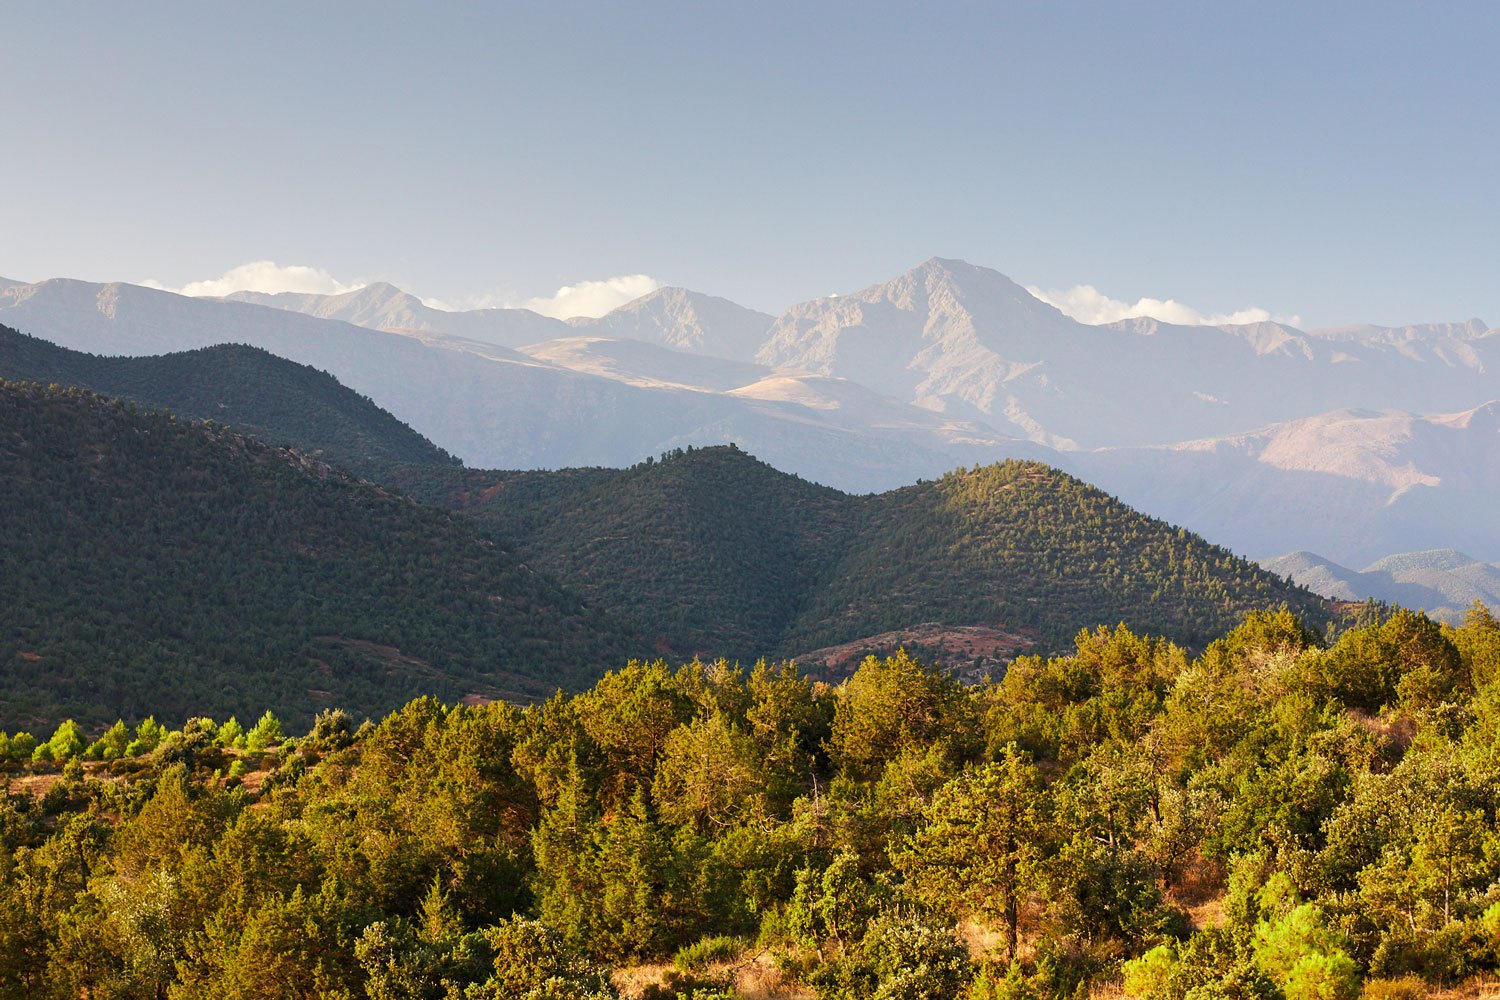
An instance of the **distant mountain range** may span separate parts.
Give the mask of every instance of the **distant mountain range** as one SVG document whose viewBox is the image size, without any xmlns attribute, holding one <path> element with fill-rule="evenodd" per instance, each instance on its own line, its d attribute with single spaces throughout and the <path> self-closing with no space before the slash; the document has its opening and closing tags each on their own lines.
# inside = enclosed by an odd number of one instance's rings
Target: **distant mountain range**
<svg viewBox="0 0 1500 1000">
<path fill-rule="evenodd" d="M 557 320 L 522 309 L 493 308 L 458 312 L 437 309 L 387 283 L 375 283 L 353 291 L 334 295 L 240 292 L 227 296 L 225 300 L 252 303 L 371 328 L 397 332 L 438 333 L 503 346 L 516 347 L 570 336 L 580 328 L 595 336 L 638 340 L 671 348 L 735 360 L 753 360 L 774 318 L 723 299 L 678 288 L 659 289 L 598 319 Z"/>
<path fill-rule="evenodd" d="M 973 423 L 954 420 L 855 385 L 804 372 L 780 371 L 727 360 L 723 369 L 705 356 L 688 384 L 677 369 L 660 378 L 601 360 L 602 347 L 561 351 L 535 346 L 536 357 L 490 342 L 426 330 L 376 331 L 344 322 L 249 303 L 190 298 L 136 286 L 58 280 L 0 288 L 0 321 L 69 348 L 99 354 L 152 354 L 190 350 L 227 342 L 253 344 L 288 359 L 329 372 L 470 465 L 493 467 L 625 466 L 676 447 L 733 442 L 788 471 L 856 490 L 878 490 L 941 474 L 960 464 L 1042 455 L 1046 450 Z M 586 337 L 587 324 L 565 324 L 521 310 L 491 310 L 470 314 L 447 314 L 471 324 L 498 312 L 502 319 L 545 327 L 568 338 Z M 678 366 L 695 356 L 660 348 L 655 356 Z M 656 345 L 631 341 L 618 350 L 640 352 Z M 652 299 L 666 309 L 671 296 Z"/>
<path fill-rule="evenodd" d="M 1488 403 L 1458 413 L 1422 415 L 1390 410 L 1341 410 L 1238 434 L 1157 448 L 1114 449 L 1064 455 L 1061 464 L 1084 478 L 1104 485 L 1130 504 L 1199 531 L 1236 550 L 1260 558 L 1291 550 L 1315 550 L 1341 562 L 1363 565 L 1395 552 L 1455 547 L 1492 560 L 1500 554 L 1500 452 L 1500 403 Z"/>
<path fill-rule="evenodd" d="M 1492 608 L 1500 606 L 1500 565 L 1482 562 L 1453 549 L 1439 549 L 1388 556 L 1356 572 L 1310 552 L 1297 552 L 1261 562 L 1267 570 L 1289 578 L 1321 594 L 1343 600 L 1373 599 L 1427 611 L 1431 616 L 1457 623 L 1461 622 L 1467 609 L 1477 600 Z"/>
<path fill-rule="evenodd" d="M 1500 559 L 1500 514 L 1491 499 L 1500 480 L 1495 401 L 1500 399 L 1500 332 L 1477 320 L 1397 328 L 1358 326 L 1308 332 L 1272 323 L 1185 328 L 1143 319 L 1096 327 L 1078 323 L 993 270 L 936 257 L 889 281 L 852 293 L 799 304 L 774 317 L 684 289 L 662 289 L 598 319 L 559 321 L 514 308 L 445 313 L 387 284 L 333 296 L 236 294 L 231 301 L 189 299 L 130 286 L 65 281 L 0 285 L 0 321 L 73 348 L 98 353 L 143 354 L 242 341 L 329 372 L 471 465 L 494 467 L 626 466 L 676 447 L 733 442 L 775 466 L 842 490 L 880 491 L 967 465 L 1009 458 L 1038 459 L 1066 469 L 1133 504 L 1259 559 L 1300 548 L 1360 566 L 1390 553 L 1452 546 L 1482 559 Z"/>
</svg>

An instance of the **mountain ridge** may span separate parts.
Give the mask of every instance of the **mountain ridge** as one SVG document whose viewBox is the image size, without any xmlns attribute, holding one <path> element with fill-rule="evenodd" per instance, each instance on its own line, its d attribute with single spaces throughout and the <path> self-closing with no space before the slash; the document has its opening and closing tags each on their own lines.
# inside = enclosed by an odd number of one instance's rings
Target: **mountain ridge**
<svg viewBox="0 0 1500 1000">
<path fill-rule="evenodd" d="M 1491 486 L 1500 457 L 1441 433 L 1444 420 L 1500 397 L 1500 337 L 1478 320 L 1393 327 L 1354 326 L 1307 332 L 1279 323 L 1187 327 L 1142 318 L 1094 327 L 1071 320 L 997 271 L 934 257 L 903 274 L 855 293 L 796 304 L 777 318 L 756 354 L 766 374 L 733 387 L 763 314 L 743 310 L 746 325 L 720 338 L 736 347 L 708 347 L 712 325 L 698 312 L 663 334 L 667 305 L 698 294 L 662 289 L 597 320 L 557 321 L 527 313 L 536 326 L 510 332 L 515 347 L 433 330 L 380 334 L 346 323 L 269 309 L 283 322 L 165 298 L 145 299 L 121 285 L 0 290 L 0 320 L 85 350 L 138 353 L 198 345 L 211 328 L 333 373 L 451 452 L 483 467 L 626 466 L 673 448 L 732 441 L 782 467 L 840 488 L 876 492 L 964 465 L 1007 457 L 1038 458 L 1063 467 L 1149 511 L 1257 556 L 1305 547 L 1362 564 L 1389 552 L 1451 545 L 1493 557 Z M 1374 448 L 1355 449 L 1330 430 L 1338 420 L 1382 436 L 1374 411 L 1412 414 L 1393 446 L 1406 458 L 1385 462 Z M 698 362 L 633 347 L 679 334 Z M 717 369 L 708 349 L 742 354 Z M 1420 439 L 1446 443 L 1430 456 L 1415 450 Z M 648 337 L 587 341 L 600 331 Z M 1321 538 L 1304 521 L 1310 499 Z M 1281 435 L 1268 455 L 1258 434 Z M 411 297 L 382 285 L 372 295 Z"/>
<path fill-rule="evenodd" d="M 68 350 L 0 325 L 0 378 L 75 386 L 200 419 L 211 419 L 276 445 L 288 446 L 365 474 L 390 463 L 452 464 L 457 460 L 368 399 L 346 388 L 329 374 L 277 357 L 261 348 L 230 344 L 171 354 L 136 357 L 102 357 Z"/>
<path fill-rule="evenodd" d="M 1156 448 L 1112 449 L 1060 457 L 1065 468 L 1084 478 L 1105 485 L 1128 503 L 1199 531 L 1255 558 L 1298 549 L 1324 552 L 1339 563 L 1367 564 L 1391 552 L 1454 547 L 1472 551 L 1485 559 L 1500 559 L 1500 515 L 1486 499 L 1500 489 L 1500 402 L 1492 401 L 1455 413 L 1425 415 L 1399 410 L 1338 410 L 1245 433 Z"/>
<path fill-rule="evenodd" d="M 1376 600 L 1425 610 L 1430 616 L 1454 624 L 1462 622 L 1469 607 L 1477 600 L 1491 607 L 1500 606 L 1500 565 L 1482 562 L 1452 548 L 1393 554 L 1384 557 L 1357 571 L 1313 553 L 1301 550 L 1260 563 L 1270 571 L 1287 577 L 1319 593 L 1347 601 Z"/>
<path fill-rule="evenodd" d="M 804 407 L 791 400 L 633 385 L 562 367 L 508 348 L 439 334 L 396 334 L 249 303 L 194 299 L 134 286 L 111 287 L 58 281 L 0 294 L 0 321 L 73 349 L 92 353 L 141 355 L 193 349 L 231 340 L 254 344 L 285 358 L 329 372 L 350 388 L 377 401 L 406 424 L 471 465 L 489 467 L 623 466 L 676 447 L 734 441 L 792 471 L 835 480 L 853 489 L 882 489 L 966 463 L 1009 454 L 1036 456 L 1035 446 L 974 427 L 957 426 L 900 404 L 882 403 L 866 390 L 859 413 Z M 866 425 L 860 413 L 879 415 L 877 423 Z M 569 338 L 578 336 L 576 328 L 558 323 Z"/>
</svg>

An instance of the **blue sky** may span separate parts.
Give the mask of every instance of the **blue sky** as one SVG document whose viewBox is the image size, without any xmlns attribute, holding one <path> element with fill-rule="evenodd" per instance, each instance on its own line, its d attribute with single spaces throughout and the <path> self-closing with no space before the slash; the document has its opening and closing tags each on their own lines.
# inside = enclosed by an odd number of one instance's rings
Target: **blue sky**
<svg viewBox="0 0 1500 1000">
<path fill-rule="evenodd" d="M 1088 284 L 1114 299 L 1172 298 L 1210 314 L 1257 307 L 1308 326 L 1500 317 L 1500 5 L 1494 4 L 946 4 L 671 4 L 274 4 L 26 4 L 6 13 L 0 79 L 7 151 L 0 159 L 0 276 L 30 280 L 59 276 L 188 285 L 254 260 L 314 268 L 345 285 L 382 278 L 446 303 L 523 303 L 578 282 L 641 274 L 766 309 L 883 280 L 933 255 L 961 257 L 1048 290 Z"/>
</svg>

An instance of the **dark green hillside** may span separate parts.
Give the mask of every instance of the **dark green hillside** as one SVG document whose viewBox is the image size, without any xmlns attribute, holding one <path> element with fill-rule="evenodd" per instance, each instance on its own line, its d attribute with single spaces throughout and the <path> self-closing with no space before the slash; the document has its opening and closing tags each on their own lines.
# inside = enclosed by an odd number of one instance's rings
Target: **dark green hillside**
<svg viewBox="0 0 1500 1000">
<path fill-rule="evenodd" d="M 276 445 L 287 446 L 369 476 L 390 463 L 457 464 L 450 455 L 368 399 L 339 383 L 333 376 L 246 345 L 224 345 L 153 357 L 102 357 L 65 349 L 0 325 L 0 378 L 75 386 L 201 419 L 211 419 Z"/>
<path fill-rule="evenodd" d="M 0 647 L 0 728 L 71 716 L 96 723 L 157 713 L 255 714 L 267 707 L 301 720 L 326 703 L 376 713 L 419 693 L 537 696 L 593 677 L 638 648 L 571 594 L 443 511 L 421 505 L 289 451 L 275 449 L 219 427 L 175 419 L 81 391 L 0 382 Z"/>
<path fill-rule="evenodd" d="M 1284 603 L 1313 620 L 1321 614 L 1321 600 L 1196 535 L 1142 515 L 1087 484 L 1047 466 L 1032 462 L 1008 461 L 1002 464 L 951 473 L 941 479 L 855 501 L 861 514 L 858 532 L 812 590 L 794 628 L 782 639 L 781 649 L 788 652 L 832 644 L 925 622 L 996 625 L 1032 631 L 1043 649 L 1062 649 L 1083 626 L 1126 622 L 1199 648 L 1247 611 Z"/>
<path fill-rule="evenodd" d="M 821 568 L 845 542 L 848 495 L 780 472 L 729 446 L 680 452 L 623 471 L 596 469 L 509 473 L 468 470 L 419 471 L 399 485 L 470 514 L 528 559 L 658 637 L 660 652 L 748 657 L 767 651 L 795 619 Z"/>
<path fill-rule="evenodd" d="M 427 501 L 446 504 L 480 522 L 523 557 L 658 636 L 661 652 L 736 656 L 791 655 L 929 623 L 991 627 L 1032 637 L 1043 651 L 1067 648 L 1079 629 L 1129 620 L 1195 647 L 1232 625 L 1243 611 L 1284 603 L 1315 620 L 1322 616 L 1321 599 L 1192 534 L 1143 516 L 1088 485 L 1041 464 L 1009 462 L 874 496 L 850 496 L 776 471 L 736 449 L 697 449 L 629 469 L 510 473 L 460 469 L 406 469 L 397 483 Z"/>
</svg>

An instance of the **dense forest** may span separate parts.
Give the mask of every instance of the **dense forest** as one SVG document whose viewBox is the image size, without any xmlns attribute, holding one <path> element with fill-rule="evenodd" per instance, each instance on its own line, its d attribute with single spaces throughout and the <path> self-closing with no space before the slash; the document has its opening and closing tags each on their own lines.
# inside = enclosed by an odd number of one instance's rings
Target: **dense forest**
<svg viewBox="0 0 1500 1000">
<path fill-rule="evenodd" d="M 903 654 L 867 661 L 840 686 L 810 682 L 788 666 L 630 663 L 585 692 L 532 705 L 451 706 L 423 697 L 374 724 L 325 710 L 304 737 L 287 738 L 275 717 L 127 727 L 4 736 L 7 794 L 0 808 L 0 995 L 22 997 L 671 998 L 1076 998 L 1407 998 L 1500 972 L 1500 623 L 1479 606 L 1457 630 L 1410 612 L 1375 610 L 1322 635 L 1286 611 L 1254 613 L 1198 655 L 1123 627 L 1081 631 L 1070 656 L 1019 658 L 1002 680 L 967 687 Z"/>
<path fill-rule="evenodd" d="M 1080 627 L 1128 621 L 1198 649 L 1250 609 L 1284 603 L 1312 621 L 1325 615 L 1320 598 L 1189 532 L 1142 515 L 1072 476 L 1036 462 L 1009 461 L 874 496 L 849 495 L 779 472 L 731 446 L 679 451 L 626 470 L 496 471 L 421 467 L 391 470 L 386 481 L 428 502 L 443 504 L 481 524 L 533 565 L 559 576 L 590 599 L 659 636 L 663 650 L 736 658 L 793 657 L 813 649 L 926 623 L 993 626 L 1022 631 L 1041 651 L 1063 650 Z"/>
<path fill-rule="evenodd" d="M 157 712 L 226 714 L 264 705 L 302 726 L 330 703 L 376 715 L 422 693 L 524 700 L 586 685 L 646 643 L 454 517 L 290 451 L 268 446 L 210 423 L 184 421 L 80 390 L 0 382 L 0 644 L 0 725 L 54 723 L 67 714 L 89 724 Z"/>
<path fill-rule="evenodd" d="M 103 357 L 74 351 L 0 325 L 0 379 L 77 387 L 132 401 L 145 408 L 169 410 L 181 416 L 212 420 L 276 446 L 287 446 L 372 479 L 392 463 L 457 465 L 457 460 L 367 398 L 340 384 L 333 376 L 251 346 L 228 344 L 161 356 Z"/>
<path fill-rule="evenodd" d="M 485 470 L 409 468 L 391 471 L 392 484 L 423 500 L 448 506 L 485 528 L 525 558 L 657 635 L 665 651 L 745 658 L 776 652 L 826 565 L 850 542 L 857 525 L 847 494 L 780 472 L 731 447 L 686 450 L 624 470 L 602 469 L 508 472 Z"/>
</svg>

